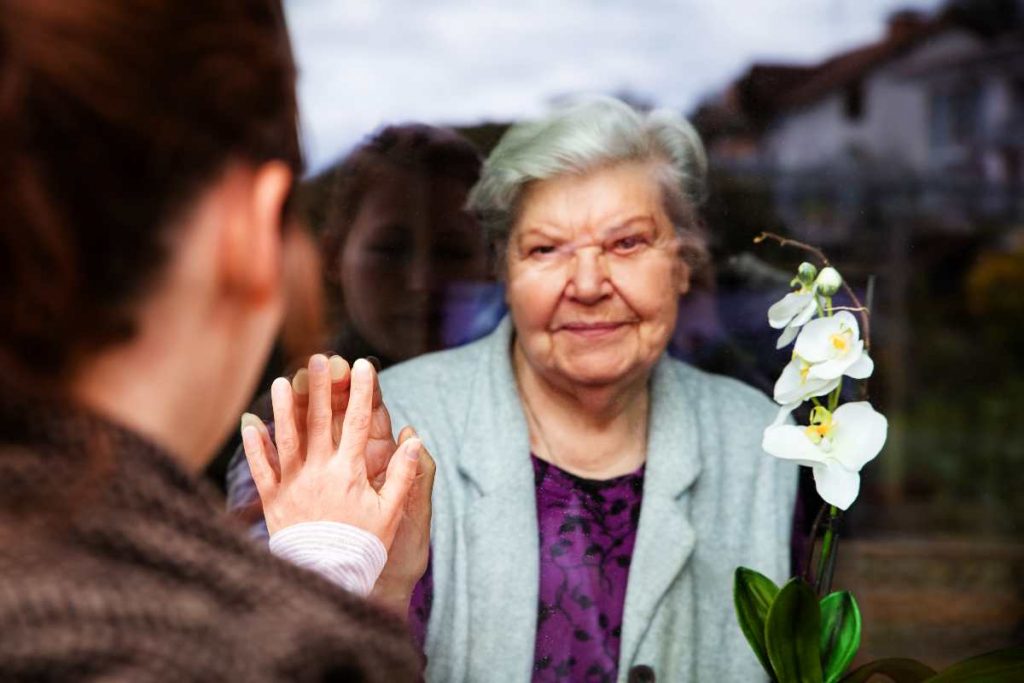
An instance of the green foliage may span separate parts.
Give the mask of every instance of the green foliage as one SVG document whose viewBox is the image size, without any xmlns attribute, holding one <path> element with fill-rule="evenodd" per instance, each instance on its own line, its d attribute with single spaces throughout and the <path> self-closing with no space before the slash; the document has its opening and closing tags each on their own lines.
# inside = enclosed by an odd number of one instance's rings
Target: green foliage
<svg viewBox="0 0 1024 683">
<path fill-rule="evenodd" d="M 736 570 L 734 585 L 734 603 L 740 627 L 755 654 L 772 680 L 783 682 L 796 681 L 836 682 L 848 666 L 859 646 L 861 622 L 859 610 L 852 595 L 848 592 L 834 593 L 818 602 L 811 587 L 801 579 L 791 579 L 781 591 L 770 579 L 755 571 L 741 567 Z"/>
<path fill-rule="evenodd" d="M 801 578 L 793 578 L 781 589 L 769 608 L 766 622 L 765 639 L 768 656 L 778 681 L 798 683 L 823 683 L 820 644 L 820 632 L 821 614 L 814 590 Z"/>
<path fill-rule="evenodd" d="M 833 593 L 818 601 L 812 588 L 802 578 L 793 578 L 780 590 L 771 580 L 755 571 L 740 566 L 735 572 L 734 603 L 740 627 L 768 675 L 777 683 L 866 683 L 878 675 L 896 683 L 1010 683 L 1024 680 L 1024 647 L 1016 646 L 974 657 L 955 664 L 940 673 L 914 659 L 890 658 L 870 662 L 843 676 L 859 648 L 861 633 L 861 616 L 855 598 L 847 591 Z"/>
<path fill-rule="evenodd" d="M 734 586 L 734 604 L 740 627 L 752 649 L 767 673 L 774 679 L 774 672 L 768 656 L 765 641 L 765 625 L 769 608 L 778 594 L 779 589 L 770 579 L 755 571 L 739 566 L 735 571 Z"/>
<path fill-rule="evenodd" d="M 821 618 L 820 645 L 825 683 L 833 683 L 839 679 L 849 666 L 859 648 L 861 635 L 861 615 L 853 595 L 847 591 L 831 593 L 820 601 Z"/>
</svg>

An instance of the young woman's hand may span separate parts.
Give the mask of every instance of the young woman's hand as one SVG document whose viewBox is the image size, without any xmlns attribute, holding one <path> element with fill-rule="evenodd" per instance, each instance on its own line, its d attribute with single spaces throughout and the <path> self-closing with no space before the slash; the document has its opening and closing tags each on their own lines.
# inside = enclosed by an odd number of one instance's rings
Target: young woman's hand
<svg viewBox="0 0 1024 683">
<path fill-rule="evenodd" d="M 275 428 L 274 440 L 263 424 L 247 424 L 242 431 L 244 449 L 260 497 L 270 533 L 299 522 L 332 521 L 350 524 L 375 534 L 390 549 L 405 512 L 407 499 L 420 467 L 421 442 L 416 438 L 405 439 L 398 447 L 391 435 L 391 421 L 380 395 L 373 366 L 367 360 L 357 360 L 350 369 L 343 361 L 318 354 L 310 359 L 305 379 L 296 381 L 296 387 L 282 377 L 271 386 Z"/>
</svg>

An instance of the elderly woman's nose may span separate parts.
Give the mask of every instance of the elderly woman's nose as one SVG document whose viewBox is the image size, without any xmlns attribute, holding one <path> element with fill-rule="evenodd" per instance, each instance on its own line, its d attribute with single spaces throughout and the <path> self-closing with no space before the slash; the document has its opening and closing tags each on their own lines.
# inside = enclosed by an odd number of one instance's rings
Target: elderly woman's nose
<svg viewBox="0 0 1024 683">
<path fill-rule="evenodd" d="M 611 286 L 605 257 L 602 249 L 598 247 L 577 248 L 572 260 L 567 292 L 571 297 L 584 302 L 591 302 L 599 300 L 611 293 Z"/>
</svg>

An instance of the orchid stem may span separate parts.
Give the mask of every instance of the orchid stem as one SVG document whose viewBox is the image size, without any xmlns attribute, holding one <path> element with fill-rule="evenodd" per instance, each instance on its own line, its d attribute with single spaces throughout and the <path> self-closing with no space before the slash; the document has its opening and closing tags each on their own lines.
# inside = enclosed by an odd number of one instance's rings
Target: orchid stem
<svg viewBox="0 0 1024 683">
<path fill-rule="evenodd" d="M 800 249 L 813 255 L 826 266 L 831 265 L 830 261 L 821 250 L 805 243 L 787 238 L 771 232 L 761 232 L 753 241 L 759 243 L 767 239 L 774 240 L 783 247 L 790 246 Z M 865 349 L 869 351 L 871 346 L 870 323 L 870 311 L 861 302 L 852 289 L 844 280 L 842 287 L 854 304 L 855 308 L 860 310 L 863 333 L 862 337 L 865 343 Z M 869 286 L 869 293 L 873 293 L 873 286 Z"/>
<path fill-rule="evenodd" d="M 841 394 L 843 380 L 841 376 L 839 383 L 830 395 L 828 399 L 829 407 L 829 411 L 833 412 L 837 409 Z"/>
<path fill-rule="evenodd" d="M 819 528 L 828 508 L 828 504 L 823 504 L 819 510 L 812 525 L 811 530 L 809 535 L 808 552 L 804 569 L 804 578 L 807 583 L 811 583 L 813 578 L 812 574 L 814 551 L 817 541 L 817 537 Z"/>
<path fill-rule="evenodd" d="M 836 506 L 830 506 L 828 521 L 820 555 L 818 561 L 818 566 L 816 574 L 816 591 L 820 598 L 831 590 L 831 586 L 835 563 L 835 556 L 838 545 L 838 528 L 839 511 Z"/>
</svg>

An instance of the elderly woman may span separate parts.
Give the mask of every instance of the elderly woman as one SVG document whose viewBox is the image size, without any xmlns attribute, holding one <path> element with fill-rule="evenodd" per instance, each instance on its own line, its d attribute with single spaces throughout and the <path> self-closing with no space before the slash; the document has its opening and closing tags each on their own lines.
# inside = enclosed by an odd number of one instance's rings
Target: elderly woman
<svg viewBox="0 0 1024 683">
<path fill-rule="evenodd" d="M 706 161 L 698 135 L 682 118 L 665 112 L 639 113 L 616 100 L 602 99 L 564 109 L 547 119 L 513 127 L 494 150 L 469 200 L 497 249 L 511 313 L 491 335 L 470 345 L 403 363 L 380 375 L 395 424 L 415 423 L 426 446 L 438 456 L 431 544 L 433 563 L 416 599 L 426 620 L 429 681 L 625 680 L 637 666 L 652 667 L 659 681 L 750 681 L 764 677 L 735 623 L 730 585 L 735 566 L 747 564 L 779 580 L 787 575 L 789 535 L 797 481 L 795 468 L 763 454 L 760 434 L 777 412 L 766 396 L 735 381 L 703 373 L 667 356 L 665 350 L 676 323 L 678 298 L 686 294 L 694 265 L 704 252 L 695 214 L 704 188 Z"/>
</svg>

